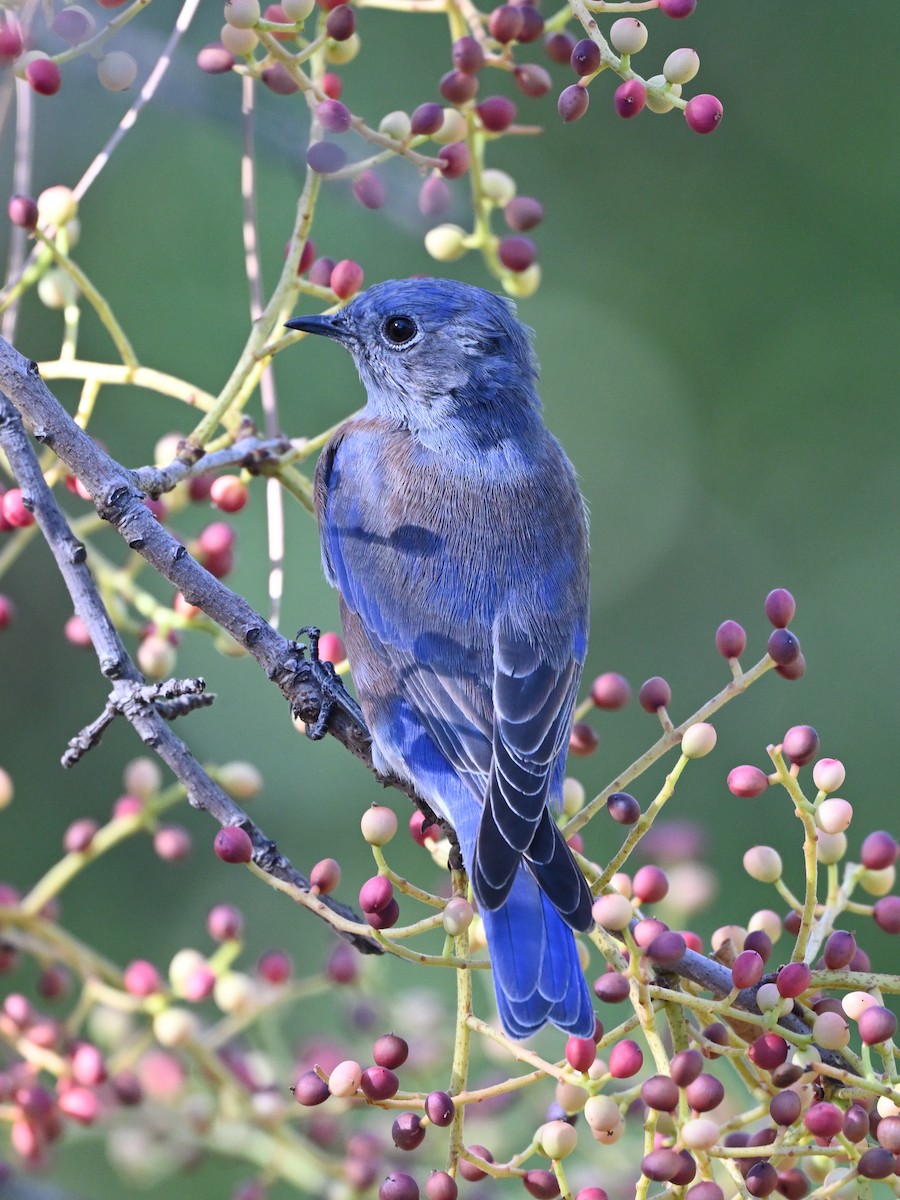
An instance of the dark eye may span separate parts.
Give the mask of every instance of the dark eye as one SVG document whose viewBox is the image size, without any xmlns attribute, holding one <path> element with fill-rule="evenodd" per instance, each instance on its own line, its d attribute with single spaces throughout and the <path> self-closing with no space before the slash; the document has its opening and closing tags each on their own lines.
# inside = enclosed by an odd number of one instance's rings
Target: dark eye
<svg viewBox="0 0 900 1200">
<path fill-rule="evenodd" d="M 419 331 L 415 321 L 411 317 L 404 315 L 394 315 L 387 318 L 382 327 L 383 336 L 395 346 L 401 346 L 411 341 Z"/>
</svg>

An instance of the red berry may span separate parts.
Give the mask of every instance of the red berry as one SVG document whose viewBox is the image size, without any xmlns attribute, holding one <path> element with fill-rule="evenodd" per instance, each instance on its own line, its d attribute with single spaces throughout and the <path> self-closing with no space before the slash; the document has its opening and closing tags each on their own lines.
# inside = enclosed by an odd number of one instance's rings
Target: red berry
<svg viewBox="0 0 900 1200">
<path fill-rule="evenodd" d="M 17 528 L 22 528 L 32 525 L 35 520 L 33 512 L 25 503 L 21 489 L 17 488 L 12 488 L 5 492 L 0 500 L 0 507 L 4 518 L 10 527 Z"/>
<path fill-rule="evenodd" d="M 500 96 L 494 96 L 486 98 L 477 105 L 476 111 L 485 129 L 491 132 L 501 132 L 507 129 L 516 118 L 516 105 L 506 97 Z"/>
<path fill-rule="evenodd" d="M 0 631 L 4 631 L 14 622 L 16 614 L 16 609 L 11 599 L 4 594 L 0 594 Z"/>
</svg>

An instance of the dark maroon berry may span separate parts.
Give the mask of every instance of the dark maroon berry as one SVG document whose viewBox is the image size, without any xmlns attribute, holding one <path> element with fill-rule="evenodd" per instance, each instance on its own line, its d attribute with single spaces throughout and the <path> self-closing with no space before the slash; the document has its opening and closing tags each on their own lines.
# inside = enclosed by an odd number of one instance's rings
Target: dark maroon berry
<svg viewBox="0 0 900 1200">
<path fill-rule="evenodd" d="M 670 1069 L 672 1078 L 678 1087 L 684 1088 L 694 1081 L 702 1072 L 703 1060 L 701 1053 L 697 1050 L 692 1048 L 678 1052 L 673 1056 Z"/>
<path fill-rule="evenodd" d="M 389 1099 L 394 1096 L 399 1088 L 399 1080 L 392 1070 L 380 1066 L 374 1066 L 362 1071 L 360 1088 L 369 1100 L 378 1101 Z"/>
<path fill-rule="evenodd" d="M 35 199 L 30 196 L 16 194 L 10 197 L 7 208 L 9 219 L 15 225 L 30 230 L 36 227 L 38 219 L 38 208 Z"/>
<path fill-rule="evenodd" d="M 330 11 L 326 19 L 326 34 L 335 41 L 346 41 L 355 33 L 357 23 L 355 11 L 348 3 L 342 3 Z"/>
<path fill-rule="evenodd" d="M 778 1192 L 787 1200 L 802 1200 L 810 1190 L 810 1183 L 803 1171 L 798 1168 L 790 1168 L 778 1172 Z"/>
<path fill-rule="evenodd" d="M 526 196 L 516 196 L 504 206 L 504 219 L 509 227 L 517 232 L 524 232 L 530 230 L 540 223 L 544 215 L 544 209 L 542 205 L 537 199 Z"/>
<path fill-rule="evenodd" d="M 760 1162 L 750 1168 L 745 1179 L 745 1186 L 752 1197 L 767 1197 L 777 1188 L 778 1178 L 776 1169 L 769 1162 Z"/>
<path fill-rule="evenodd" d="M 376 912 L 364 913 L 367 923 L 373 928 L 381 930 L 393 927 L 397 923 L 400 914 L 399 905 L 396 899 L 392 899 L 384 908 Z"/>
<path fill-rule="evenodd" d="M 401 1037 L 393 1033 L 378 1037 L 372 1047 L 372 1056 L 377 1065 L 391 1069 L 396 1070 L 406 1062 L 409 1052 L 408 1043 Z"/>
<path fill-rule="evenodd" d="M 884 1007 L 877 1005 L 872 1005 L 864 1010 L 858 1018 L 858 1025 L 861 1038 L 866 1045 L 874 1045 L 889 1040 L 895 1034 L 897 1027 L 897 1019 L 891 1011 Z"/>
<path fill-rule="evenodd" d="M 783 588 L 775 588 L 767 596 L 765 602 L 765 609 L 766 617 L 775 628 L 785 628 L 793 618 L 796 610 L 796 604 L 794 598 L 790 592 Z"/>
<path fill-rule="evenodd" d="M 529 3 L 521 3 L 519 7 L 522 23 L 516 40 L 521 43 L 530 43 L 536 41 L 544 31 L 544 19 L 533 5 Z"/>
<path fill-rule="evenodd" d="M 594 982 L 593 990 L 598 999 L 607 1003 L 620 1003 L 629 997 L 630 987 L 627 977 L 617 972 L 610 971 L 598 977 Z"/>
<path fill-rule="evenodd" d="M 853 1103 L 846 1111 L 844 1115 L 843 1133 L 851 1142 L 856 1143 L 865 1140 L 869 1132 L 869 1113 L 861 1104 Z"/>
<path fill-rule="evenodd" d="M 577 42 L 571 53 L 570 64 L 577 75 L 582 76 L 592 75 L 600 67 L 601 53 L 599 45 L 587 37 Z"/>
<path fill-rule="evenodd" d="M 670 1149 L 658 1149 L 651 1152 L 644 1157 L 641 1163 L 641 1174 L 655 1182 L 671 1182 L 679 1172 L 682 1165 L 680 1157 L 677 1151 Z"/>
<path fill-rule="evenodd" d="M 425 1098 L 424 1109 L 425 1113 L 431 1123 L 439 1127 L 449 1126 L 452 1122 L 456 1111 L 453 1100 L 446 1092 L 434 1091 Z"/>
<path fill-rule="evenodd" d="M 498 248 L 498 256 L 502 264 L 510 270 L 516 272 L 521 272 L 526 270 L 533 264 L 537 257 L 537 249 L 535 243 L 529 238 L 519 235 L 513 235 L 501 239 Z"/>
<path fill-rule="evenodd" d="M 819 737 L 813 726 L 799 725 L 790 728 L 784 736 L 782 743 L 783 752 L 790 761 L 797 765 L 807 765 L 815 756 L 819 747 Z"/>
<path fill-rule="evenodd" d="M 687 948 L 683 935 L 675 931 L 669 930 L 655 936 L 646 947 L 645 951 L 648 958 L 657 965 L 664 966 L 680 961 L 685 955 Z"/>
<path fill-rule="evenodd" d="M 391 1127 L 391 1136 L 398 1150 L 412 1150 L 421 1145 L 425 1137 L 425 1128 L 419 1116 L 412 1112 L 406 1112 L 399 1115 Z"/>
<path fill-rule="evenodd" d="M 539 98 L 547 94 L 552 85 L 552 80 L 548 72 L 538 64 L 526 63 L 514 67 L 514 78 L 516 85 L 523 94 L 532 98 Z"/>
<path fill-rule="evenodd" d="M 598 737 L 594 730 L 584 722 L 575 722 L 570 733 L 569 748 L 570 753 L 577 756 L 588 756 L 596 751 L 598 744 Z"/>
<path fill-rule="evenodd" d="M 468 170 L 470 158 L 467 146 L 463 141 L 442 146 L 438 153 L 438 157 L 444 162 L 443 173 L 445 178 L 457 178 L 463 175 Z"/>
<path fill-rule="evenodd" d="M 839 970 L 849 965 L 857 949 L 857 943 L 852 933 L 841 930 L 834 930 L 823 947 L 823 959 L 826 967 L 830 970 Z"/>
<path fill-rule="evenodd" d="M 873 917 L 877 925 L 886 932 L 893 934 L 900 933 L 900 896 L 885 896 L 876 902 L 873 909 Z"/>
<path fill-rule="evenodd" d="M 725 1093 L 724 1086 L 718 1078 L 706 1073 L 702 1073 L 686 1087 L 685 1092 L 688 1103 L 696 1112 L 707 1112 L 717 1107 L 723 1101 Z"/>
<path fill-rule="evenodd" d="M 570 63 L 572 52 L 577 41 L 572 34 L 564 31 L 547 34 L 544 44 L 545 51 L 550 60 L 561 65 L 566 65 Z"/>
<path fill-rule="evenodd" d="M 420 1194 L 418 1186 L 412 1176 L 402 1172 L 396 1171 L 385 1178 L 378 1191 L 378 1200 L 419 1200 Z"/>
<path fill-rule="evenodd" d="M 479 82 L 476 76 L 454 69 L 443 76 L 440 81 L 439 88 L 441 94 L 448 103 L 455 105 L 462 105 L 475 96 L 479 87 Z"/>
<path fill-rule="evenodd" d="M 879 1147 L 872 1147 L 862 1154 L 857 1164 L 857 1170 L 861 1178 L 877 1180 L 885 1179 L 896 1173 L 896 1164 L 894 1155 L 888 1151 Z"/>
<path fill-rule="evenodd" d="M 664 1075 L 653 1075 L 642 1083 L 640 1091 L 641 1098 L 648 1107 L 657 1111 L 672 1112 L 678 1106 L 679 1092 L 678 1086 L 670 1076 Z"/>
<path fill-rule="evenodd" d="M 781 677 L 788 680 L 796 680 L 800 678 L 805 674 L 806 666 L 805 657 L 801 651 L 790 663 L 776 666 L 775 671 Z"/>
<path fill-rule="evenodd" d="M 743 950 L 736 958 L 732 966 L 732 975 L 734 986 L 740 989 L 754 986 L 761 978 L 764 968 L 763 958 L 756 952 L 752 950 Z"/>
<path fill-rule="evenodd" d="M 512 5 L 504 5 L 493 10 L 488 21 L 488 28 L 493 38 L 502 44 L 509 43 L 517 38 L 522 28 L 522 20 L 521 9 Z"/>
<path fill-rule="evenodd" d="M 451 53 L 453 64 L 457 70 L 467 74 L 475 74 L 483 67 L 485 60 L 484 50 L 476 39 L 467 35 L 456 40 L 453 44 Z"/>
<path fill-rule="evenodd" d="M 897 860 L 900 849 L 896 840 L 888 833 L 884 831 L 876 831 L 866 836 L 862 844 L 861 851 L 861 861 L 864 867 L 871 870 L 883 870 L 893 865 Z"/>
<path fill-rule="evenodd" d="M 477 105 L 476 111 L 484 128 L 490 132 L 502 132 L 510 126 L 516 117 L 516 105 L 506 97 L 498 96 L 493 96 L 487 98 Z"/>
<path fill-rule="evenodd" d="M 778 628 L 773 631 L 768 640 L 767 647 L 769 655 L 777 665 L 785 666 L 793 662 L 800 653 L 800 645 L 798 640 L 788 629 Z"/>
<path fill-rule="evenodd" d="M 716 648 L 720 654 L 727 658 L 738 658 L 743 652 L 746 646 L 746 632 L 740 624 L 732 620 L 726 620 L 718 627 L 715 637 Z"/>
<path fill-rule="evenodd" d="M 807 990 L 810 985 L 811 977 L 811 968 L 804 962 L 793 962 L 786 965 L 779 970 L 775 982 L 780 995 L 787 998 L 795 998 Z"/>
<path fill-rule="evenodd" d="M 533 1169 L 526 1172 L 523 1178 L 523 1183 L 526 1191 L 537 1200 L 553 1200 L 560 1195 L 560 1187 L 556 1177 L 552 1171 L 540 1169 Z"/>
<path fill-rule="evenodd" d="M 744 941 L 744 947 L 745 951 L 755 951 L 760 957 L 764 963 L 768 961 L 773 948 L 773 944 L 769 935 L 762 930 L 750 931 Z"/>
<path fill-rule="evenodd" d="M 331 1095 L 327 1083 L 314 1071 L 307 1071 L 298 1078 L 292 1090 L 295 1099 L 303 1106 L 315 1106 L 321 1104 Z"/>
<path fill-rule="evenodd" d="M 642 684 L 638 696 L 639 702 L 642 708 L 649 713 L 653 713 L 668 707 L 671 702 L 671 688 L 663 677 L 651 677 Z"/>
<path fill-rule="evenodd" d="M 788 1045 L 784 1038 L 774 1033 L 769 1033 L 759 1036 L 750 1046 L 748 1052 L 751 1061 L 762 1070 L 770 1071 L 785 1062 L 789 1050 Z"/>
<path fill-rule="evenodd" d="M 579 119 L 587 110 L 589 102 L 589 94 L 586 88 L 573 84 L 563 90 L 558 99 L 558 112 L 563 121 L 568 123 Z"/>
<path fill-rule="evenodd" d="M 799 1118 L 802 1108 L 802 1102 L 800 1096 L 797 1092 L 788 1089 L 777 1093 L 771 1100 L 769 1106 L 769 1113 L 776 1125 L 790 1126 Z"/>
<path fill-rule="evenodd" d="M 634 797 L 627 793 L 618 792 L 611 794 L 607 800 L 607 809 L 611 817 L 620 824 L 629 825 L 636 823 L 641 814 L 640 805 Z"/>
<path fill-rule="evenodd" d="M 416 136 L 430 136 L 439 130 L 443 124 L 444 116 L 443 108 L 437 103 L 429 102 L 419 106 L 412 112 L 410 120 L 412 134 Z"/>
</svg>

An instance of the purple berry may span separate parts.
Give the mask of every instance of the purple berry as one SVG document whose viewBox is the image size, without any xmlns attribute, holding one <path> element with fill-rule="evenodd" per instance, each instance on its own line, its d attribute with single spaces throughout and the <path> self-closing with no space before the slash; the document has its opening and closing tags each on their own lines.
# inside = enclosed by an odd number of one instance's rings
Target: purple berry
<svg viewBox="0 0 900 1200">
<path fill-rule="evenodd" d="M 732 966 L 732 975 L 734 986 L 740 989 L 754 986 L 761 978 L 764 968 L 763 958 L 756 952 L 752 950 L 743 950 L 736 958 Z"/>
<path fill-rule="evenodd" d="M 339 100 L 327 99 L 316 106 L 316 115 L 323 126 L 328 132 L 338 134 L 345 132 L 349 129 L 351 121 L 351 111 Z"/>
<path fill-rule="evenodd" d="M 655 1110 L 665 1112 L 673 1112 L 678 1105 L 679 1097 L 679 1087 L 669 1075 L 653 1075 L 642 1083 L 640 1091 L 641 1098 L 648 1107 Z"/>
<path fill-rule="evenodd" d="M 353 194 L 360 204 L 369 209 L 375 210 L 383 207 L 386 199 L 386 188 L 382 177 L 372 170 L 365 170 L 353 181 L 352 188 Z"/>
<path fill-rule="evenodd" d="M 553 62 L 563 65 L 569 64 L 576 42 L 572 34 L 564 31 L 547 34 L 544 44 L 545 51 L 549 59 Z"/>
<path fill-rule="evenodd" d="M 857 950 L 856 940 L 851 932 L 836 929 L 828 938 L 823 949 L 823 959 L 826 967 L 830 970 L 839 970 L 848 966 Z"/>
<path fill-rule="evenodd" d="M 679 1088 L 685 1088 L 702 1074 L 703 1059 L 701 1053 L 697 1050 L 692 1048 L 680 1051 L 673 1056 L 670 1067 L 672 1078 Z"/>
<path fill-rule="evenodd" d="M 577 120 L 582 117 L 587 110 L 589 102 L 589 94 L 586 88 L 573 84 L 563 90 L 560 94 L 557 105 L 559 114 L 563 121 L 567 123 Z"/>
<path fill-rule="evenodd" d="M 433 1125 L 440 1127 L 447 1127 L 452 1123 L 455 1113 L 455 1105 L 452 1099 L 446 1092 L 436 1091 L 427 1094 L 424 1105 L 425 1114 Z"/>
<path fill-rule="evenodd" d="M 38 219 L 38 209 L 36 201 L 30 196 L 16 194 L 10 197 L 7 208 L 9 219 L 15 225 L 25 229 L 35 229 Z"/>
<path fill-rule="evenodd" d="M 724 1086 L 718 1078 L 706 1073 L 702 1073 L 686 1087 L 685 1093 L 689 1106 L 697 1112 L 701 1113 L 710 1111 L 718 1106 L 724 1098 L 725 1093 Z"/>
<path fill-rule="evenodd" d="M 630 993 L 629 981 L 625 976 L 617 972 L 609 971 L 600 976 L 594 981 L 593 990 L 598 999 L 607 1003 L 620 1003 L 626 999 Z"/>
<path fill-rule="evenodd" d="M 671 701 L 671 689 L 665 679 L 657 676 L 646 680 L 640 687 L 638 697 L 641 707 L 650 714 L 662 709 L 667 708 Z"/>
<path fill-rule="evenodd" d="M 798 640 L 788 629 L 778 628 L 773 631 L 768 640 L 767 647 L 769 655 L 778 666 L 786 666 L 793 662 L 800 653 L 800 645 Z"/>
<path fill-rule="evenodd" d="M 748 1053 L 752 1062 L 762 1070 L 771 1071 L 786 1061 L 789 1049 L 786 1040 L 779 1035 L 772 1033 L 760 1035 L 750 1046 Z"/>
<path fill-rule="evenodd" d="M 862 844 L 861 851 L 861 863 L 869 870 L 883 870 L 893 865 L 897 860 L 900 849 L 896 840 L 888 833 L 884 831 L 876 831 L 866 836 Z"/>
<path fill-rule="evenodd" d="M 441 128 L 444 118 L 443 108 L 437 103 L 429 102 L 418 106 L 411 115 L 410 119 L 411 133 L 416 136 L 430 136 L 435 133 Z"/>
<path fill-rule="evenodd" d="M 776 1125 L 790 1126 L 799 1118 L 802 1108 L 802 1101 L 798 1092 L 787 1089 L 778 1093 L 772 1097 L 769 1107 L 770 1116 Z"/>
<path fill-rule="evenodd" d="M 686 943 L 683 935 L 675 931 L 669 930 L 661 933 L 652 939 L 645 949 L 646 956 L 655 964 L 665 966 L 681 960 L 687 949 Z"/>
<path fill-rule="evenodd" d="M 307 1071 L 297 1079 L 293 1088 L 293 1094 L 298 1103 L 304 1106 L 315 1106 L 323 1103 L 331 1095 L 327 1083 L 314 1071 Z"/>
<path fill-rule="evenodd" d="M 776 986 L 780 995 L 786 998 L 794 998 L 799 996 L 809 988 L 811 979 L 811 969 L 805 962 L 792 962 L 781 968 L 776 977 Z"/>
<path fill-rule="evenodd" d="M 394 1033 L 390 1033 L 378 1037 L 372 1046 L 372 1055 L 375 1063 L 380 1066 L 395 1070 L 406 1062 L 409 1052 L 409 1047 L 405 1039 Z"/>
<path fill-rule="evenodd" d="M 547 94 L 553 84 L 550 74 L 540 64 L 526 63 L 514 67 L 514 78 L 516 85 L 523 94 L 532 98 L 539 98 Z"/>
<path fill-rule="evenodd" d="M 872 1005 L 863 1011 L 858 1020 L 860 1035 L 863 1042 L 868 1045 L 874 1045 L 888 1040 L 894 1036 L 897 1028 L 897 1019 L 891 1011 L 879 1005 Z"/>
<path fill-rule="evenodd" d="M 391 1133 L 394 1144 L 399 1150 L 410 1151 L 418 1147 L 424 1139 L 426 1130 L 417 1114 L 410 1112 L 403 1112 L 393 1122 Z"/>
<path fill-rule="evenodd" d="M 788 626 L 796 611 L 796 605 L 793 595 L 785 588 L 776 588 L 769 592 L 765 601 L 765 614 L 770 623 L 777 628 L 784 628 Z"/>
<path fill-rule="evenodd" d="M 343 148 L 333 142 L 321 141 L 309 146 L 306 155 L 306 160 L 309 167 L 318 174 L 327 175 L 332 174 L 346 165 L 347 155 Z"/>
<path fill-rule="evenodd" d="M 746 632 L 738 622 L 731 620 L 726 620 L 718 628 L 715 635 L 716 648 L 721 655 L 727 658 L 738 658 L 743 652 L 746 646 Z"/>
<path fill-rule="evenodd" d="M 530 43 L 540 37 L 544 30 L 544 21 L 537 9 L 532 3 L 525 2 L 517 5 L 521 14 L 522 23 L 516 40 L 521 43 Z"/>
<path fill-rule="evenodd" d="M 454 66 L 457 70 L 466 74 L 475 74 L 483 67 L 485 60 L 484 50 L 476 39 L 467 35 L 456 40 L 453 44 L 451 53 Z"/>
<path fill-rule="evenodd" d="M 796 765 L 805 765 L 815 757 L 819 746 L 819 738 L 815 729 L 808 725 L 800 725 L 789 728 L 782 741 L 783 753 Z"/>
<path fill-rule="evenodd" d="M 357 24 L 356 15 L 352 7 L 345 2 L 330 10 L 326 19 L 326 34 L 335 41 L 346 41 L 355 33 Z"/>
<path fill-rule="evenodd" d="M 438 157 L 444 162 L 443 173 L 445 178 L 457 178 L 463 175 L 468 170 L 470 158 L 467 145 L 463 142 L 456 142 L 442 147 L 438 153 Z"/>
<path fill-rule="evenodd" d="M 679 1153 L 671 1149 L 658 1149 L 651 1152 L 644 1157 L 641 1163 L 641 1174 L 655 1182 L 671 1182 L 680 1170 L 682 1165 Z"/>
<path fill-rule="evenodd" d="M 457 1200 L 458 1194 L 458 1186 L 452 1176 L 443 1171 L 436 1171 L 431 1174 L 425 1186 L 425 1194 L 428 1200 Z"/>
<path fill-rule="evenodd" d="M 363 1070 L 361 1077 L 360 1087 L 366 1097 L 375 1102 L 389 1099 L 394 1096 L 399 1088 L 399 1080 L 394 1072 L 382 1066 L 374 1066 Z"/>
<path fill-rule="evenodd" d="M 560 1195 L 560 1186 L 555 1175 L 552 1171 L 541 1169 L 533 1169 L 526 1172 L 522 1181 L 527 1192 L 538 1200 L 553 1200 Z"/>
<path fill-rule="evenodd" d="M 474 97 L 479 87 L 479 82 L 476 76 L 454 69 L 443 76 L 440 81 L 439 90 L 442 96 L 449 104 L 462 105 Z"/>
<path fill-rule="evenodd" d="M 222 861 L 233 864 L 249 862 L 252 858 L 253 848 L 249 835 L 242 829 L 236 826 L 226 826 L 218 831 L 214 839 L 214 850 L 216 854 Z"/>
<path fill-rule="evenodd" d="M 420 1194 L 418 1186 L 412 1176 L 402 1172 L 396 1171 L 385 1178 L 378 1191 L 378 1200 L 419 1200 Z"/>
<path fill-rule="evenodd" d="M 601 53 L 599 45 L 591 39 L 585 38 L 577 42 L 571 52 L 570 63 L 576 74 L 583 77 L 594 74 L 600 65 Z"/>
<path fill-rule="evenodd" d="M 611 817 L 620 824 L 629 825 L 636 823 L 641 814 L 640 806 L 637 800 L 629 794 L 624 792 L 617 792 L 609 796 L 607 800 L 607 809 Z"/>
<path fill-rule="evenodd" d="M 814 1136 L 830 1140 L 843 1130 L 844 1113 L 836 1106 L 827 1102 L 819 1102 L 812 1105 L 807 1111 L 804 1117 L 804 1123 L 806 1127 Z"/>
<path fill-rule="evenodd" d="M 755 1164 L 749 1169 L 745 1181 L 745 1186 L 752 1197 L 766 1197 L 776 1190 L 778 1179 L 777 1170 L 769 1162 L 760 1162 Z"/>
<path fill-rule="evenodd" d="M 512 5 L 505 5 L 492 10 L 488 22 L 488 27 L 492 37 L 502 44 L 509 43 L 517 38 L 522 28 L 522 18 L 520 8 Z"/>
<path fill-rule="evenodd" d="M 877 925 L 886 932 L 893 934 L 900 933 L 900 896 L 885 896 L 876 902 L 873 909 L 873 917 Z"/>
<path fill-rule="evenodd" d="M 862 1154 L 857 1164 L 857 1170 L 861 1178 L 877 1180 L 885 1179 L 897 1172 L 897 1166 L 895 1156 L 888 1151 L 879 1147 L 871 1147 Z"/>
</svg>

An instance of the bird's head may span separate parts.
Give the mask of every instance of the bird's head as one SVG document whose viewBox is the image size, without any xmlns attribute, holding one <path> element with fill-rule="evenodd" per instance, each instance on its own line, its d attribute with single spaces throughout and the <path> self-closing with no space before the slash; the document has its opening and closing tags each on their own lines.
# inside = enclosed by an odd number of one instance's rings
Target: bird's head
<svg viewBox="0 0 900 1200">
<path fill-rule="evenodd" d="M 375 284 L 335 314 L 293 318 L 286 327 L 330 337 L 350 350 L 368 394 L 368 411 L 399 421 L 413 429 L 434 428 L 449 420 L 468 422 L 487 415 L 492 423 L 521 420 L 523 414 L 540 411 L 536 391 L 537 366 L 527 330 L 518 320 L 511 302 L 483 289 L 448 280 L 419 278 Z"/>
</svg>

